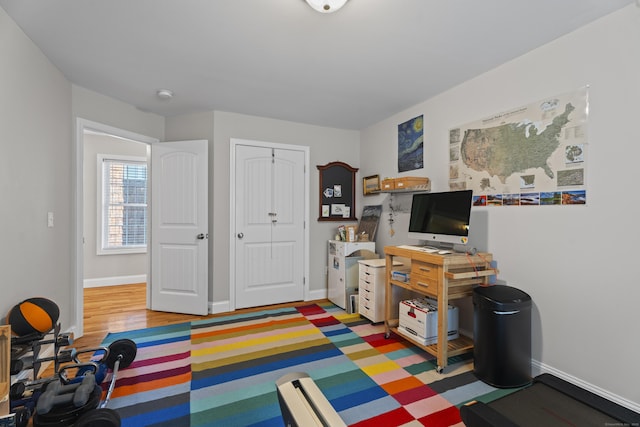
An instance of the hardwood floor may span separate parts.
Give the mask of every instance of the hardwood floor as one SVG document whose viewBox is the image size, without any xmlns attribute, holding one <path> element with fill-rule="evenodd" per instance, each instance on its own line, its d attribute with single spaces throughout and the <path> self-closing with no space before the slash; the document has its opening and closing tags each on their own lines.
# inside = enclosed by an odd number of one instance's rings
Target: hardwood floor
<svg viewBox="0 0 640 427">
<path fill-rule="evenodd" d="M 153 311 L 146 309 L 146 283 L 106 287 L 88 288 L 84 289 L 84 336 L 75 340 L 74 345 L 78 350 L 98 347 L 108 332 L 122 332 L 131 330 L 223 316 L 230 313 L 226 313 L 204 316 L 199 316 Z M 268 307 L 289 307 L 309 304 L 317 301 L 308 301 L 283 304 Z M 257 307 L 255 308 L 238 310 L 233 313 L 257 311 L 266 307 Z"/>
</svg>

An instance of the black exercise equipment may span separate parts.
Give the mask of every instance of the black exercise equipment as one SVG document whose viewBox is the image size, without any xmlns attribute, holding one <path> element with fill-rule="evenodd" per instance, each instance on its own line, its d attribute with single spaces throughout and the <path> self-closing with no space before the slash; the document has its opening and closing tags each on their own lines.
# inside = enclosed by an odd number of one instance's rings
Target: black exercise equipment
<svg viewBox="0 0 640 427">
<path fill-rule="evenodd" d="M 102 407 L 86 413 L 81 416 L 75 423 L 75 427 L 106 427 L 121 426 L 121 420 L 119 414 L 114 410 Z"/>
<path fill-rule="evenodd" d="M 137 347 L 134 341 L 127 339 L 120 339 L 110 344 L 101 362 L 113 372 L 104 401 L 101 403 L 102 388 L 96 384 L 92 394 L 87 395 L 87 389 L 90 385 L 95 383 L 92 372 L 82 372 L 80 385 L 76 387 L 76 382 L 65 386 L 58 383 L 49 384 L 46 391 L 40 397 L 36 409 L 36 413 L 34 417 L 34 427 L 66 427 L 70 426 L 81 427 L 120 427 L 120 418 L 116 411 L 106 408 L 114 389 L 119 369 L 128 367 L 135 359 L 137 352 Z M 60 392 L 64 395 L 73 394 L 73 398 L 69 397 L 61 397 Z M 51 391 L 53 397 L 46 396 Z M 42 406 L 39 402 L 45 398 Z M 41 405 L 45 411 L 40 411 Z M 77 395 L 81 390 L 82 394 Z"/>
<path fill-rule="evenodd" d="M 531 385 L 506 396 L 488 403 L 474 401 L 468 403 L 460 408 L 460 415 L 466 427 L 536 427 L 543 426 L 548 427 L 573 425 L 583 427 L 594 426 L 617 425 L 640 426 L 640 414 L 626 408 L 550 374 L 543 374 L 536 377 Z"/>
<path fill-rule="evenodd" d="M 43 362 L 52 361 L 54 365 L 54 375 L 50 377 L 15 382 L 10 389 L 11 410 L 15 415 L 16 427 L 26 427 L 32 417 L 34 427 L 120 427 L 120 417 L 116 411 L 106 408 L 115 386 L 118 370 L 129 366 L 136 359 L 137 347 L 134 341 L 127 339 L 116 340 L 107 347 L 78 351 L 74 348 L 63 348 L 73 343 L 70 334 L 60 334 L 60 327 L 58 323 L 49 334 L 34 334 L 27 337 L 18 337 L 12 344 L 12 371 L 33 370 L 34 377 Z M 50 357 L 42 357 L 40 350 L 43 344 L 54 344 L 54 354 Z M 112 372 L 105 400 L 101 402 L 103 391 L 100 385 L 106 377 L 108 371 Z M 83 362 L 78 358 L 81 353 L 93 353 L 94 357 L 102 355 L 102 359 Z"/>
<path fill-rule="evenodd" d="M 81 407 L 76 407 L 71 401 L 65 404 L 54 408 L 49 412 L 45 414 L 41 414 L 36 411 L 33 417 L 33 427 L 67 427 L 74 426 L 76 421 L 86 412 L 93 410 L 99 406 L 102 393 L 102 389 L 99 385 L 95 385 L 85 405 Z M 112 427 L 119 427 L 119 425 L 115 425 Z"/>
<path fill-rule="evenodd" d="M 36 405 L 36 412 L 39 414 L 48 414 L 54 407 L 66 405 L 72 403 L 74 407 L 79 408 L 85 406 L 96 384 L 95 376 L 92 374 L 85 374 L 81 382 L 65 385 L 58 381 L 50 383 L 45 392 L 39 398 Z"/>
</svg>

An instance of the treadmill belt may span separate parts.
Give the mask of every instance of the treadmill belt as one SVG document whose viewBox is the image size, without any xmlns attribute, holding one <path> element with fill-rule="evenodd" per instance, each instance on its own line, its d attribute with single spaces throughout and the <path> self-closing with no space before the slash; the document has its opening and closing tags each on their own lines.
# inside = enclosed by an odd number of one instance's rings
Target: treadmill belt
<svg viewBox="0 0 640 427">
<path fill-rule="evenodd" d="M 508 399 L 499 399 L 487 404 L 492 408 L 522 427 L 538 427 L 543 426 L 547 427 L 574 426 L 582 427 L 593 426 L 619 425 L 619 421 L 595 409 L 576 400 L 569 396 L 541 383 L 535 383 L 530 386 L 508 396 Z"/>
</svg>

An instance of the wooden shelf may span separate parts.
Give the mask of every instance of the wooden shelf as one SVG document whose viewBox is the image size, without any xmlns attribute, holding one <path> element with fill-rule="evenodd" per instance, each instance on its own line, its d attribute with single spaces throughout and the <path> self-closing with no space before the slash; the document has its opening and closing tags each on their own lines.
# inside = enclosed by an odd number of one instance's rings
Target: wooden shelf
<svg viewBox="0 0 640 427">
<path fill-rule="evenodd" d="M 462 279 L 474 278 L 492 276 L 497 275 L 498 271 L 495 269 L 489 269 L 485 270 L 481 270 L 455 273 L 456 272 L 445 272 L 444 274 L 446 278 L 455 280 Z"/>
<path fill-rule="evenodd" d="M 447 345 L 447 352 L 449 357 L 455 356 L 467 353 L 473 350 L 473 340 L 467 336 L 459 335 L 459 338 L 448 340 Z M 438 357 L 438 344 L 425 345 L 400 332 L 397 327 L 392 327 L 391 330 L 399 336 L 408 341 L 432 355 Z"/>
<path fill-rule="evenodd" d="M 413 290 L 409 282 L 405 282 L 394 280 L 390 280 L 390 284 L 391 283 L 395 286 L 401 287 L 408 290 Z"/>
<path fill-rule="evenodd" d="M 371 194 L 385 193 L 394 194 L 408 193 L 425 192 L 429 192 L 430 188 L 426 186 L 422 187 L 415 187 L 399 189 L 387 190 L 377 190 L 370 193 Z"/>
</svg>

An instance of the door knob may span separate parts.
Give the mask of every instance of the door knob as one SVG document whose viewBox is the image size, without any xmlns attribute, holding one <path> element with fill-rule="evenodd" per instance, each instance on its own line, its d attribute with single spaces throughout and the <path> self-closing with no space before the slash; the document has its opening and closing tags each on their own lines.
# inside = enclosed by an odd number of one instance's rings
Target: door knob
<svg viewBox="0 0 640 427">
<path fill-rule="evenodd" d="M 205 239 L 205 234 L 201 233 L 196 236 L 196 238 L 200 240 L 201 240 Z"/>
<path fill-rule="evenodd" d="M 241 232 L 237 234 L 237 237 L 240 239 L 242 239 L 244 236 L 245 235 Z"/>
</svg>

